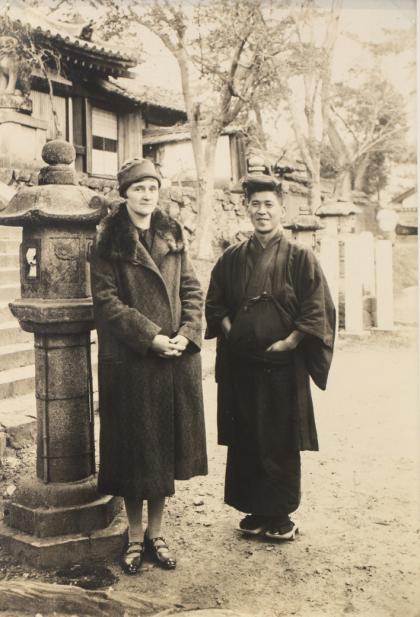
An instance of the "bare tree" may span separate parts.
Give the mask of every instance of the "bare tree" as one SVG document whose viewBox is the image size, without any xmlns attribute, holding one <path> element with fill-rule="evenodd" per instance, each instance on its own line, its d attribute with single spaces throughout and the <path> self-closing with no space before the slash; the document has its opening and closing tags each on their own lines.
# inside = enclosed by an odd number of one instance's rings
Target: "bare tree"
<svg viewBox="0 0 420 617">
<path fill-rule="evenodd" d="M 262 0 L 214 0 L 207 2 L 190 3 L 183 1 L 175 3 L 168 0 L 155 0 L 149 3 L 131 2 L 127 17 L 131 22 L 136 21 L 155 33 L 177 60 L 180 72 L 182 88 L 194 155 L 198 189 L 197 254 L 198 258 L 212 258 L 212 250 L 210 236 L 214 175 L 215 156 L 218 139 L 224 129 L 232 123 L 246 106 L 252 106 L 257 91 L 267 79 L 267 39 L 260 9 Z"/>
<path fill-rule="evenodd" d="M 318 9 L 314 0 L 304 0 L 298 8 L 292 8 L 290 13 L 293 26 L 286 45 L 273 61 L 276 71 L 278 95 L 286 100 L 296 140 L 302 160 L 306 167 L 309 179 L 309 212 L 314 213 L 321 204 L 320 172 L 322 148 L 327 138 L 330 116 L 331 76 L 331 66 L 334 48 L 337 39 L 339 18 L 342 4 L 341 0 L 331 0 L 329 9 Z"/>
<path fill-rule="evenodd" d="M 212 250 L 210 238 L 215 156 L 218 139 L 224 129 L 235 121 L 243 110 L 254 105 L 257 110 L 256 93 L 269 84 L 270 61 L 273 56 L 273 36 L 267 36 L 267 27 L 262 16 L 273 11 L 273 5 L 265 0 L 141 0 L 90 0 L 89 8 L 94 8 L 98 16 L 95 27 L 101 30 L 111 42 L 116 41 L 130 50 L 133 37 L 138 44 L 139 35 L 135 24 L 146 27 L 157 36 L 178 62 L 195 163 L 198 189 L 197 256 L 201 258 L 212 258 Z M 277 19 L 275 46 L 281 48 L 288 20 Z M 71 9 L 70 0 L 50 0 L 50 10 L 53 15 L 66 8 Z M 287 5 L 287 0 L 276 0 L 275 10 Z M 35 3 L 40 0 L 27 0 Z"/>
</svg>

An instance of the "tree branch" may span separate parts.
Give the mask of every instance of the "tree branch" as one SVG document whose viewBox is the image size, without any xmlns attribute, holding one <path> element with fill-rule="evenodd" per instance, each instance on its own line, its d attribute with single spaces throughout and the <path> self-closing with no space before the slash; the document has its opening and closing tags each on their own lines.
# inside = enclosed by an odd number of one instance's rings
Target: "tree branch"
<svg viewBox="0 0 420 617">
<path fill-rule="evenodd" d="M 355 141 L 356 145 L 359 146 L 359 141 L 358 137 L 350 125 L 345 119 L 339 112 L 335 106 L 331 104 L 330 107 L 331 110 L 343 124 L 352 136 Z"/>
<path fill-rule="evenodd" d="M 390 138 L 391 136 L 407 130 L 409 126 L 405 125 L 383 133 L 373 140 L 365 143 L 360 147 L 355 158 L 355 160 L 366 153 L 374 149 L 374 146 L 378 145 L 378 144 L 383 142 Z"/>
</svg>

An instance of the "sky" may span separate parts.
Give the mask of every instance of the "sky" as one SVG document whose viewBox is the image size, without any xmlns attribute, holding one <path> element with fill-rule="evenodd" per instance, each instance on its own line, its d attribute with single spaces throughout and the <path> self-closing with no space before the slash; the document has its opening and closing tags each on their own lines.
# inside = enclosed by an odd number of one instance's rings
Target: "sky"
<svg viewBox="0 0 420 617">
<path fill-rule="evenodd" d="M 340 23 L 340 29 L 342 33 L 348 32 L 356 34 L 363 40 L 379 41 L 383 38 L 382 28 L 394 29 L 405 28 L 416 22 L 416 9 L 414 0 L 344 0 Z M 148 57 L 143 65 L 138 70 L 142 80 L 158 85 L 165 84 L 166 88 L 181 90 L 178 66 L 175 60 L 152 33 L 144 31 L 142 38 L 142 42 L 147 52 Z M 333 79 L 342 79 L 350 67 L 356 64 L 360 64 L 366 61 L 366 51 L 343 35 L 337 40 L 336 55 L 336 60 L 333 70 Z M 396 86 L 404 90 L 403 76 L 397 71 L 391 76 L 397 81 Z M 320 4 L 330 5 L 330 0 L 321 0 Z"/>
<path fill-rule="evenodd" d="M 384 37 L 383 29 L 405 29 L 416 22 L 416 9 L 415 2 L 411 0 L 344 0 L 339 25 L 340 32 L 336 45 L 332 70 L 334 81 L 346 80 L 350 69 L 358 66 L 365 67 L 373 66 L 365 49 L 359 44 L 348 37 L 346 33 L 357 35 L 362 41 L 381 42 Z M 147 53 L 147 58 L 137 71 L 140 81 L 157 86 L 161 86 L 181 92 L 181 86 L 177 62 L 153 34 L 145 30 L 142 41 Z M 413 50 L 397 57 L 392 56 L 382 62 L 382 69 L 385 75 L 407 99 L 407 109 L 412 127 L 406 139 L 413 144 L 416 140 L 416 98 L 412 94 L 409 98 L 407 94 L 414 91 L 416 86 L 413 71 L 411 74 L 401 68 L 403 64 L 416 60 L 416 52 Z M 286 117 L 277 123 L 276 133 L 279 137 L 279 148 L 295 139 L 289 121 Z M 326 6 L 330 6 L 330 0 L 321 0 Z"/>
<path fill-rule="evenodd" d="M 332 70 L 334 82 L 348 79 L 349 69 L 357 67 L 373 68 L 373 62 L 365 48 L 345 34 L 357 35 L 363 41 L 380 42 L 384 36 L 383 30 L 405 29 L 416 22 L 416 0 L 343 0 L 339 26 L 340 33 L 336 45 Z M 156 35 L 142 27 L 140 36 L 140 40 L 145 51 L 144 60 L 136 70 L 138 81 L 142 84 L 181 92 L 181 84 L 178 64 Z M 410 123 L 413 128 L 409 135 L 409 140 L 413 143 L 416 138 L 415 126 L 416 122 L 416 95 L 407 96 L 416 89 L 414 71 L 410 73 L 402 68 L 411 60 L 415 63 L 417 53 L 413 50 L 397 57 L 393 56 L 382 62 L 382 69 L 385 75 L 404 96 L 408 100 L 407 110 L 410 116 Z M 280 140 L 279 147 L 294 139 L 287 116 L 284 120 L 280 120 L 276 130 Z M 69 4 L 72 11 L 77 10 L 86 16 L 86 7 L 96 0 L 75 0 Z M 330 8 L 331 0 L 317 0 L 317 4 Z M 184 0 L 189 6 L 195 0 Z M 91 10 L 94 18 L 96 8 Z M 301 0 L 294 0 L 298 6 Z M 120 0 L 122 6 L 125 0 Z M 0 0 L 0 3 L 8 0 Z"/>
<path fill-rule="evenodd" d="M 342 33 L 337 42 L 333 75 L 334 79 L 343 79 L 348 71 L 353 65 L 366 63 L 366 51 L 344 35 L 345 31 L 355 34 L 365 41 L 380 41 L 383 36 L 382 30 L 386 28 L 391 29 L 406 28 L 416 22 L 416 0 L 343 0 L 343 7 L 340 19 L 340 29 Z M 181 91 L 180 77 L 177 62 L 156 36 L 146 29 L 142 27 L 140 39 L 145 51 L 144 61 L 137 70 L 140 80 L 146 84 Z M 94 17 L 98 14 L 97 9 L 91 7 L 99 0 L 65 0 L 60 4 L 63 8 L 55 13 L 55 17 L 59 17 L 61 11 L 77 11 L 85 17 Z M 392 61 L 388 70 L 396 86 L 403 92 L 407 85 L 404 81 L 406 76 L 398 70 L 393 72 Z M 317 4 L 328 8 L 331 4 L 331 0 L 317 0 Z M 195 0 L 176 0 L 176 3 L 185 1 L 185 6 L 190 6 Z M 13 0 L 0 0 L 0 4 L 9 2 L 13 6 Z M 54 0 L 45 0 L 46 7 Z M 121 6 L 125 5 L 125 0 L 120 0 Z M 298 7 L 300 0 L 293 0 Z M 45 9 L 37 9 L 46 14 Z M 14 0 L 18 2 L 23 0 Z"/>
</svg>

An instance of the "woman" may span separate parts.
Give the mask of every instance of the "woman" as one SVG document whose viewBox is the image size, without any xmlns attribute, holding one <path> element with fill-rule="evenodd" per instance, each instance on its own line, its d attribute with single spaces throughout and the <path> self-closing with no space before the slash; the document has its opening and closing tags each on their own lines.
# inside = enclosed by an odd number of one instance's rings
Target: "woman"
<svg viewBox="0 0 420 617">
<path fill-rule="evenodd" d="M 185 249 L 181 226 L 158 208 L 160 178 L 152 162 L 144 159 L 133 159 L 123 165 L 118 175 L 119 193 L 126 200 L 113 212 L 104 218 L 98 228 L 96 242 L 91 261 L 92 291 L 96 325 L 98 333 L 100 429 L 100 463 L 98 486 L 100 493 L 123 496 L 129 527 L 129 541 L 122 558 L 122 568 L 128 574 L 135 574 L 139 571 L 146 548 L 160 566 L 169 569 L 175 568 L 176 562 L 161 534 L 161 526 L 165 497 L 174 494 L 174 480 L 184 480 L 207 473 L 207 464 L 200 361 L 202 293 Z M 148 506 L 148 527 L 143 535 L 142 515 L 144 499 Z"/>
</svg>

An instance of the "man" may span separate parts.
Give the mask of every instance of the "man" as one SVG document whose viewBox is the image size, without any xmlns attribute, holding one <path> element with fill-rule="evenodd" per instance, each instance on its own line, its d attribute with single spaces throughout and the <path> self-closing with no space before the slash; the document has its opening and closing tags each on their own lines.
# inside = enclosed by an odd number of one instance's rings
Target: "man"
<svg viewBox="0 0 420 617">
<path fill-rule="evenodd" d="M 261 535 L 278 540 L 293 540 L 298 529 L 288 516 L 299 507 L 300 499 L 300 450 L 319 450 L 309 383 L 309 374 L 320 388 L 325 389 L 332 356 L 335 328 L 335 311 L 326 281 L 316 258 L 310 249 L 288 241 L 282 231 L 281 220 L 284 213 L 281 202 L 280 185 L 275 177 L 265 174 L 251 174 L 243 181 L 248 213 L 254 229 L 253 237 L 228 248 L 213 268 L 206 302 L 207 338 L 218 337 L 216 364 L 216 380 L 218 384 L 218 418 L 219 444 L 228 445 L 225 491 L 225 502 L 247 515 L 240 521 L 239 528 L 244 534 Z"/>
</svg>

